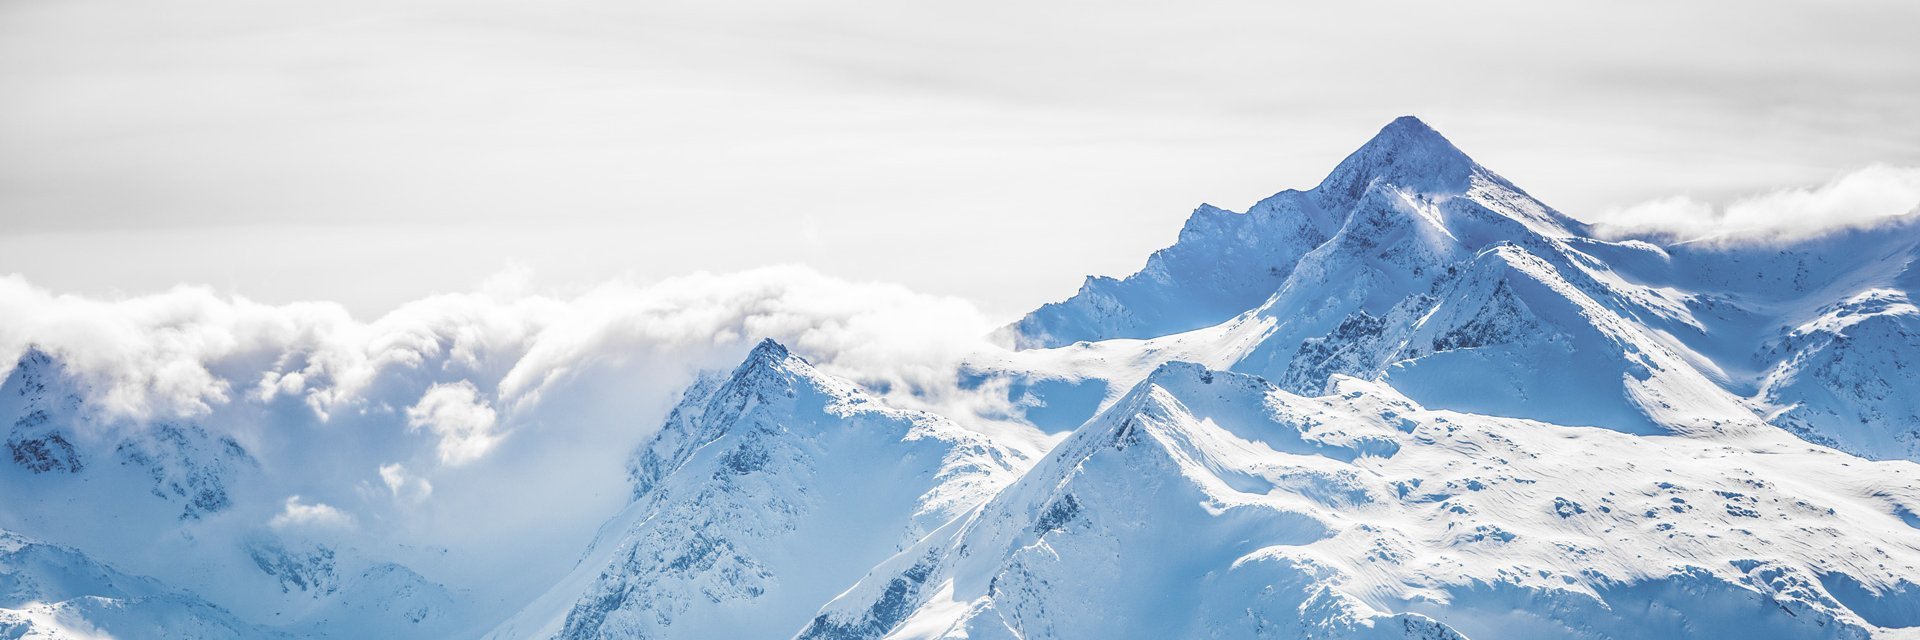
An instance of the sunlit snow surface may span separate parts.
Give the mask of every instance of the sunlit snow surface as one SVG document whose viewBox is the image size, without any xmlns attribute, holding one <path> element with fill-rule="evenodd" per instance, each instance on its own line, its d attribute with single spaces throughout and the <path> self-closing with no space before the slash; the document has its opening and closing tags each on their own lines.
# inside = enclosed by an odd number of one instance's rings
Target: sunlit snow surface
<svg viewBox="0 0 1920 640">
<path fill-rule="evenodd" d="M 1904 462 L 1867 462 L 1770 431 L 1707 440 L 1678 436 L 1647 436 L 1424 409 L 1384 386 L 1348 378 L 1336 379 L 1332 395 L 1310 398 L 1291 394 L 1255 377 L 1175 363 L 1162 368 L 978 511 L 888 562 L 826 608 L 802 636 L 815 638 L 948 637 L 988 638 L 1536 637 L 1865 637 L 1878 628 L 1920 624 L 1920 529 L 1899 515 L 1920 499 L 1914 466 Z"/>
<path fill-rule="evenodd" d="M 1604 240 L 1472 160 L 1417 119 L 1395 120 L 1311 190 L 1281 192 L 1241 214 L 1203 205 L 1137 275 L 1092 279 L 1071 299 L 1036 310 L 999 334 L 1014 349 L 981 349 L 949 376 L 961 395 L 994 402 L 921 401 L 916 390 L 864 388 L 859 370 L 821 368 L 775 341 L 760 342 L 737 367 L 700 376 L 621 470 L 627 480 L 598 531 L 566 532 L 572 570 L 459 582 L 456 553 L 358 537 L 377 517 L 263 489 L 279 464 L 347 459 L 186 420 L 136 426 L 94 424 L 88 394 L 52 355 L 30 351 L 0 390 L 7 448 L 0 522 L 33 535 L 0 534 L 0 637 L 934 638 L 1920 638 L 1920 307 L 1920 229 L 1909 221 L 1785 244 Z M 394 465 L 361 491 L 424 504 L 433 488 Z M 950 406 L 1004 408 L 943 415 Z"/>
</svg>

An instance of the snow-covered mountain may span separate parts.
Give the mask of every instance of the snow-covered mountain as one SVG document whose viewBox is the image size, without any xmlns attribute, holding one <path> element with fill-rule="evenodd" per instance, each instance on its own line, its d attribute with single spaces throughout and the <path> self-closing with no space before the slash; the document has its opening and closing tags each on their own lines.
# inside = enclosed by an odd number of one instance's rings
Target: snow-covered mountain
<svg viewBox="0 0 1920 640">
<path fill-rule="evenodd" d="M 1 473 L 0 540 L 0 637 L 195 636 L 590 638 L 1424 638 L 1920 638 L 1920 255 L 1920 217 L 1788 243 L 1603 237 L 1481 165 L 1417 118 L 1393 121 L 1310 190 L 1280 192 L 1239 213 L 1202 205 L 1170 245 L 1125 279 L 1093 277 L 1070 299 L 1037 309 L 1001 331 L 1015 349 L 985 348 L 876 383 L 849 360 L 817 365 L 769 338 L 730 371 L 696 376 L 661 421 L 597 412 L 606 398 L 636 391 L 611 384 L 543 387 L 522 397 L 516 431 L 495 430 L 512 404 L 446 372 L 520 374 L 515 360 L 580 348 L 588 328 L 559 324 L 562 344 L 491 356 L 459 330 L 400 332 L 392 369 L 313 366 L 307 352 L 245 356 L 276 362 L 269 375 L 235 383 L 306 389 L 307 375 L 354 380 L 372 391 L 338 407 L 325 395 L 237 403 L 190 418 L 128 420 L 98 409 L 116 399 L 69 371 L 61 353 L 30 349 L 0 390 L 8 456 Z M 490 514 L 497 494 L 458 490 L 461 474 L 538 473 L 526 460 L 477 472 L 448 455 L 506 440 L 564 448 L 618 489 L 526 481 L 532 500 L 605 505 L 598 533 L 537 513 L 500 515 L 579 557 L 522 575 L 458 571 L 459 552 L 395 534 L 396 513 L 454 499 Z M 618 447 L 569 432 L 552 428 L 566 421 L 604 421 L 632 432 Z M 782 319 L 715 333 L 717 343 L 792 323 Z M 577 383 L 594 368 L 529 375 Z M 311 409 L 340 422 L 291 420 Z M 437 464 L 434 483 L 409 471 Z"/>
<path fill-rule="evenodd" d="M 1641 435 L 1426 409 L 1383 385 L 1340 376 L 1326 397 L 1298 397 L 1258 377 L 1177 363 L 1163 366 L 977 512 L 888 561 L 824 609 L 800 638 L 1531 638 L 1692 637 L 1856 638 L 1920 624 L 1920 521 L 1913 519 L 1920 469 L 1907 462 L 1868 462 L 1764 428 L 1716 440 Z"/>
<path fill-rule="evenodd" d="M 1000 444 L 933 414 L 891 408 L 848 382 L 824 374 L 771 340 L 762 342 L 727 379 L 709 378 L 691 387 L 656 437 L 636 453 L 629 468 L 634 482 L 634 501 L 607 525 L 574 572 L 530 608 L 494 632 L 497 637 L 626 638 L 739 638 L 788 636 L 820 607 L 871 567 L 982 502 L 1029 464 L 1031 454 Z"/>
<path fill-rule="evenodd" d="M 254 455 L 237 439 L 189 421 L 164 420 L 136 423 L 101 419 L 95 391 L 50 353 L 30 349 L 0 386 L 0 418 L 11 424 L 7 437 L 10 459 L 0 466 L 0 484 L 7 496 L 0 510 L 0 588 L 13 590 L 0 630 L 11 624 L 26 637 L 358 637 L 444 633 L 464 625 L 470 603 L 455 603 L 452 591 L 402 566 L 270 525 L 261 508 L 272 509 L 272 499 L 259 491 L 263 471 Z M 118 567 L 129 565 L 150 577 L 131 578 Z"/>
<path fill-rule="evenodd" d="M 13 410 L 8 413 L 14 417 L 6 436 L 6 444 L 12 463 L 34 474 L 57 473 L 77 474 L 88 466 L 74 442 L 77 437 L 70 426 L 84 399 L 79 394 L 60 388 L 60 366 L 49 355 L 36 349 L 28 352 L 15 367 L 6 387 L 14 391 L 0 398 Z"/>
<path fill-rule="evenodd" d="M 1297 393 L 1321 393 L 1334 373 L 1384 381 L 1426 406 L 1646 433 L 1693 432 L 1764 419 L 1816 441 L 1869 457 L 1914 459 L 1920 424 L 1901 390 L 1920 388 L 1920 370 L 1898 364 L 1915 351 L 1913 307 L 1904 302 L 1919 280 L 1920 233 L 1911 222 L 1827 237 L 1793 246 L 1684 243 L 1663 247 L 1637 240 L 1607 242 L 1475 162 L 1432 129 L 1410 116 L 1391 123 L 1312 190 L 1281 192 L 1240 215 L 1203 208 L 1174 245 L 1154 255 L 1146 269 L 1124 281 L 1139 304 L 1189 308 L 1240 308 L 1204 325 L 1138 323 L 1144 312 L 1087 291 L 1036 311 L 1009 328 L 1021 346 L 1057 346 L 1071 340 L 1150 339 L 1132 351 L 1165 354 L 1145 364 L 1176 357 L 1263 376 Z M 1173 258 L 1237 273 L 1281 272 L 1258 297 L 1168 266 Z M 1248 227 L 1224 235 L 1194 231 L 1228 224 L 1270 226 L 1277 217 L 1326 233 L 1313 246 L 1296 251 L 1311 234 L 1262 235 Z M 1264 256 L 1298 256 L 1281 269 L 1247 260 L 1252 245 Z M 1185 301 L 1196 295 L 1215 296 L 1203 305 Z"/>
<path fill-rule="evenodd" d="M 1076 295 L 1066 301 L 1045 305 L 1011 327 L 1017 343 L 1024 347 L 1060 347 L 1077 341 L 1116 338 L 1148 338 L 1211 326 L 1258 305 L 1283 287 L 1308 255 L 1337 236 L 1349 244 L 1378 242 L 1401 227 L 1396 211 L 1404 198 L 1416 198 L 1429 209 L 1422 218 L 1430 223 L 1443 205 L 1452 229 L 1479 232 L 1453 239 L 1481 246 L 1512 234 L 1508 231 L 1483 227 L 1513 221 L 1535 233 L 1559 237 L 1571 235 L 1583 225 L 1541 204 L 1504 179 L 1479 166 L 1419 120 L 1405 116 L 1388 125 L 1376 137 L 1337 166 L 1317 187 L 1306 191 L 1287 190 L 1263 200 L 1242 214 L 1204 204 L 1191 215 L 1175 244 L 1152 255 L 1144 269 L 1122 280 L 1091 276 Z M 1461 201 L 1442 205 L 1434 201 L 1457 199 Z"/>
</svg>

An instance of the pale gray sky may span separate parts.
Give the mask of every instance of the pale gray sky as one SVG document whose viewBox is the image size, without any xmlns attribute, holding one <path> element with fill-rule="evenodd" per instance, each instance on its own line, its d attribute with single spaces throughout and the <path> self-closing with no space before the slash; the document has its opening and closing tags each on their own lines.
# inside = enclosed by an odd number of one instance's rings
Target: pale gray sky
<svg viewBox="0 0 1920 640">
<path fill-rule="evenodd" d="M 1920 166 L 1920 2 L 1354 2 L 1328 6 L 1267 2 L 726 2 L 354 0 L 0 0 L 0 268 L 61 292 L 142 294 L 185 281 L 264 300 L 337 299 L 365 318 L 424 293 L 466 289 L 511 263 L 530 267 L 543 287 L 797 262 L 837 275 L 966 296 L 1004 314 L 1068 295 L 1084 273 L 1125 274 L 1172 238 L 1187 212 L 1202 200 L 1237 210 L 1281 188 L 1308 186 L 1395 115 L 1419 115 L 1485 164 L 1577 218 L 1677 195 L 1712 204 L 1772 189 L 1819 184 L 1870 165 Z"/>
</svg>

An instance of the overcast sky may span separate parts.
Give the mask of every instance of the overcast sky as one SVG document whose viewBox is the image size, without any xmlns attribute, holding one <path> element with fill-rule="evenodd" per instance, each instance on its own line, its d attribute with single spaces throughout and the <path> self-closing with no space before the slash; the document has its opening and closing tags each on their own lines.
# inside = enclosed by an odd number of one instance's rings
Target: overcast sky
<svg viewBox="0 0 1920 640">
<path fill-rule="evenodd" d="M 1357 2 L 1304 6 L 1273 2 L 705 2 L 423 0 L 0 0 L 0 268 L 61 292 L 134 295 L 188 281 L 268 302 L 331 298 L 365 318 L 427 293 L 466 289 L 513 263 L 532 270 L 537 287 L 563 288 L 623 276 L 643 281 L 696 271 L 803 262 L 830 274 L 965 296 L 1000 314 L 1069 295 L 1084 273 L 1126 274 L 1171 240 L 1188 211 L 1202 201 L 1238 210 L 1279 189 L 1308 186 L 1395 115 L 1418 114 L 1483 163 L 1576 217 L 1591 218 L 1682 197 L 1703 208 L 1771 190 L 1821 184 L 1873 165 L 1920 167 L 1920 2 Z"/>
</svg>

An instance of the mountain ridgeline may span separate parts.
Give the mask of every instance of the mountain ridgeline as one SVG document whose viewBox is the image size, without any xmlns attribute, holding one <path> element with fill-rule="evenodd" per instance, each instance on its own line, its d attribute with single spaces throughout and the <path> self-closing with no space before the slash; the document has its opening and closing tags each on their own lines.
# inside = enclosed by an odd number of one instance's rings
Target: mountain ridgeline
<svg viewBox="0 0 1920 640">
<path fill-rule="evenodd" d="M 827 377 L 764 344 L 729 381 L 697 385 L 635 465 L 639 496 L 579 570 L 588 576 L 558 586 L 538 619 L 559 621 L 557 603 L 572 603 L 564 623 L 502 627 L 497 637 L 1059 638 L 1864 638 L 1920 635 L 1920 418 L 1910 397 L 1920 390 L 1920 315 L 1910 301 L 1920 234 L 1909 224 L 1840 234 L 1790 246 L 1606 240 L 1478 164 L 1420 120 L 1395 120 L 1312 189 L 1278 193 L 1241 214 L 1203 205 L 1141 271 L 1122 279 L 1092 278 L 1070 299 L 1036 309 L 1003 332 L 1020 351 L 979 368 L 1027 382 L 1020 395 L 1029 407 L 1083 402 L 1085 389 L 1111 389 L 1090 416 L 1034 461 L 1004 452 L 979 477 L 900 468 L 900 431 L 840 410 L 826 421 L 880 443 L 850 448 L 785 381 L 744 425 L 735 398 L 770 360 L 825 389 Z M 884 559 L 844 585 L 751 559 L 773 552 L 845 559 L 847 536 L 792 522 L 797 515 L 845 509 L 866 514 Z M 767 484 L 748 491 L 732 472 L 740 432 L 776 433 L 796 451 L 866 451 L 856 473 L 903 496 L 890 503 L 821 477 L 828 465 L 789 455 L 739 472 Z M 902 529 L 908 496 L 926 495 L 958 482 L 952 509 Z M 738 569 L 657 567 L 659 558 L 721 547 Z M 843 382 L 829 402 L 874 406 Z M 693 603 L 637 619 L 623 612 Z M 952 450 L 906 460 L 948 460 Z"/>
<path fill-rule="evenodd" d="M 1193 215 L 1175 244 L 1152 255 L 1144 269 L 1122 280 L 1091 279 L 1075 296 L 1032 312 L 1006 330 L 1020 348 L 1050 348 L 1115 339 L 1210 340 L 1222 348 L 1206 364 L 1263 376 L 1298 394 L 1324 393 L 1333 374 L 1385 381 L 1428 406 L 1649 434 L 1742 428 L 1764 421 L 1810 440 L 1872 459 L 1920 459 L 1920 410 L 1902 390 L 1920 389 L 1920 369 L 1901 365 L 1920 355 L 1920 322 L 1910 298 L 1920 280 L 1920 232 L 1910 220 L 1791 244 L 1607 241 L 1478 164 L 1419 120 L 1407 116 L 1391 123 L 1312 190 L 1280 192 L 1240 215 L 1205 206 Z"/>
<path fill-rule="evenodd" d="M 1350 639 L 1920 638 L 1920 354 L 1920 228 L 1911 217 L 1789 244 L 1605 237 L 1480 165 L 1426 124 L 1411 117 L 1394 120 L 1311 189 L 1279 192 L 1240 213 L 1202 205 L 1137 274 L 1090 278 L 1071 298 L 1036 309 L 1000 332 L 1011 347 L 975 354 L 955 377 L 980 403 L 916 403 L 765 339 L 735 369 L 699 375 L 625 464 L 621 503 L 566 572 L 526 587 L 526 601 L 483 603 L 378 554 L 256 526 L 219 538 L 211 525 L 261 517 L 250 487 L 276 452 L 188 421 L 110 429 L 86 409 L 89 392 L 51 354 L 31 351 L 0 390 L 9 459 L 0 475 L 15 502 L 0 509 L 0 638 L 183 637 L 796 638 L 810 640 Z M 209 559 L 168 582 L 134 576 L 87 553 L 138 559 L 150 539 Z M 122 544 L 61 519 L 73 507 L 124 511 L 141 532 Z M 989 416 L 939 407 L 1012 406 Z M 385 492 L 411 487 L 397 465 Z"/>
</svg>

